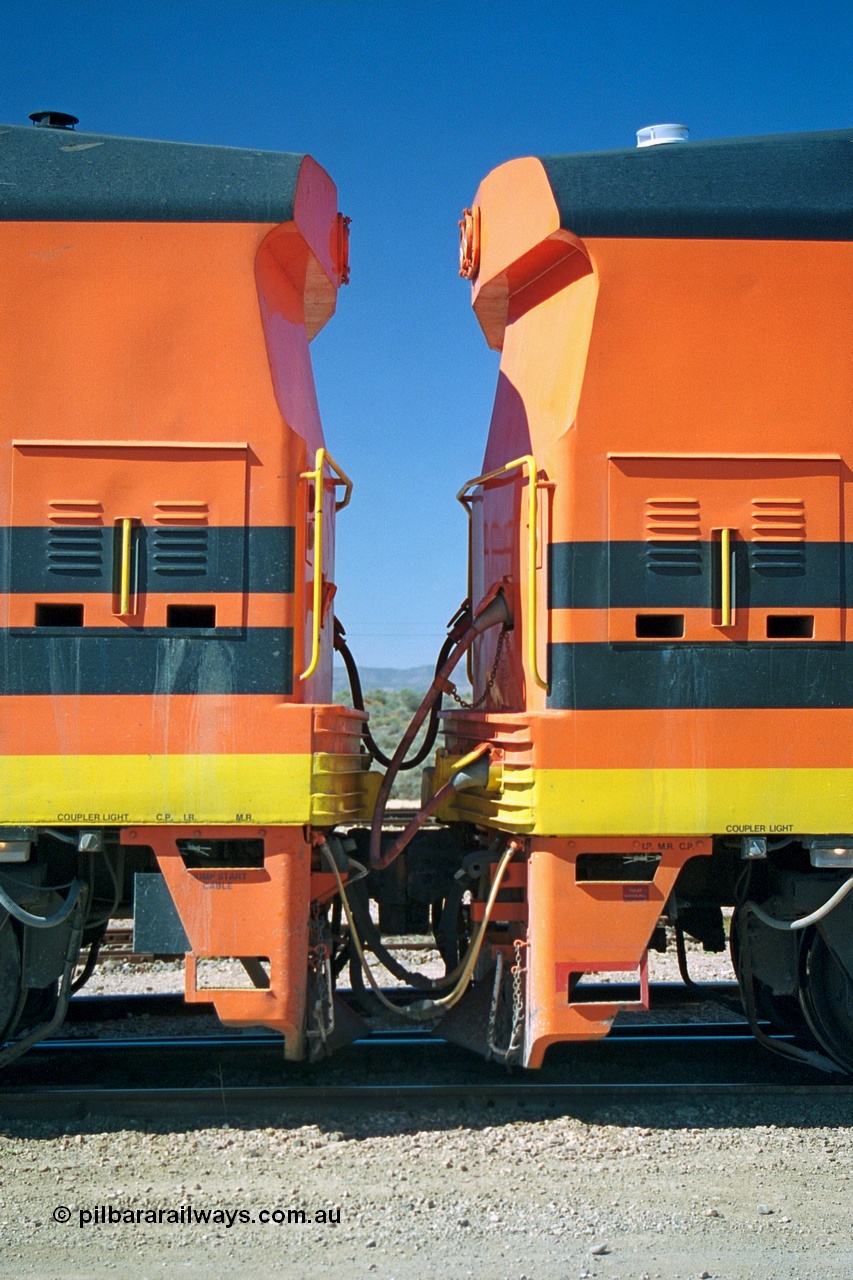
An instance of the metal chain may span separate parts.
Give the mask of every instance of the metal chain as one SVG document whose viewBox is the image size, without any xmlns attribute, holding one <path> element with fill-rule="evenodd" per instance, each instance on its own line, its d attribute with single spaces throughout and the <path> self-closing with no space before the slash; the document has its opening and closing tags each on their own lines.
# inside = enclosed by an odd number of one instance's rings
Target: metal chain
<svg viewBox="0 0 853 1280">
<path fill-rule="evenodd" d="M 527 971 L 522 962 L 522 950 L 528 945 L 523 940 L 517 940 L 513 943 L 515 954 L 515 962 L 510 971 L 512 978 L 512 1004 L 509 1040 L 506 1049 L 500 1049 L 495 1041 L 498 1012 L 498 1005 L 502 995 L 504 963 L 502 951 L 498 951 L 495 978 L 487 1032 L 487 1059 L 494 1059 L 508 1065 L 517 1061 L 520 1055 L 523 1035 L 524 1007 L 523 976 Z"/>
<path fill-rule="evenodd" d="M 322 919 L 318 902 L 314 901 L 311 905 L 311 912 L 309 920 L 309 930 L 308 965 L 309 977 L 316 992 L 316 999 L 311 1011 L 315 1026 L 306 1028 L 306 1038 L 310 1040 L 318 1040 L 323 1047 L 334 1030 L 334 990 L 330 959 L 322 935 Z"/>
<path fill-rule="evenodd" d="M 485 688 L 480 698 L 472 702 L 465 701 L 457 692 L 455 688 L 448 690 L 449 694 L 458 705 L 466 709 L 477 709 L 485 702 L 496 681 L 505 637 L 509 628 L 503 626 L 499 635 L 493 666 Z"/>
<path fill-rule="evenodd" d="M 522 978 L 527 969 L 522 964 L 522 950 L 526 947 L 527 943 L 521 940 L 515 940 L 514 944 L 515 956 L 515 963 L 511 970 L 513 981 L 513 1009 L 510 1040 L 506 1052 L 507 1061 L 514 1059 L 520 1051 L 520 1037 L 523 1030 L 524 1002 Z"/>
</svg>

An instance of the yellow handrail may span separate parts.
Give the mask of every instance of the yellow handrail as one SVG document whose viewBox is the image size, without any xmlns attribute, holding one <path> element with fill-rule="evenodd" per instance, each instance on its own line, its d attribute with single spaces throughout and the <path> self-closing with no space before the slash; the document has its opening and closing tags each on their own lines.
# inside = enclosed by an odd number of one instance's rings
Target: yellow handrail
<svg viewBox="0 0 853 1280">
<path fill-rule="evenodd" d="M 132 538 L 132 520 L 124 517 L 121 522 L 120 600 L 119 615 L 124 617 L 130 615 L 131 560 Z"/>
<path fill-rule="evenodd" d="M 467 495 L 469 490 L 498 478 L 519 467 L 526 468 L 529 482 L 528 539 L 528 573 L 527 592 L 528 616 L 527 641 L 528 665 L 536 684 L 543 689 L 548 689 L 547 681 L 539 674 L 538 663 L 536 625 L 537 615 L 538 506 L 538 480 L 535 460 L 532 455 L 524 455 L 502 466 L 469 481 L 458 491 L 457 498 L 471 517 L 471 509 Z"/>
<path fill-rule="evenodd" d="M 733 625 L 733 591 L 731 545 L 731 536 L 732 530 L 728 528 L 721 528 L 721 627 L 729 627 Z"/>
<path fill-rule="evenodd" d="M 324 448 L 319 448 L 315 456 L 315 470 L 301 473 L 301 478 L 314 481 L 314 500 L 313 513 L 315 525 L 312 594 L 312 635 L 311 658 L 305 671 L 300 674 L 299 680 L 307 680 L 314 672 L 319 662 L 320 646 L 323 576 L 323 504 L 324 488 L 323 473 L 326 465 L 333 474 L 333 485 L 343 484 L 346 491 L 344 497 L 335 503 L 336 513 L 349 504 L 353 485 L 350 479 Z"/>
</svg>

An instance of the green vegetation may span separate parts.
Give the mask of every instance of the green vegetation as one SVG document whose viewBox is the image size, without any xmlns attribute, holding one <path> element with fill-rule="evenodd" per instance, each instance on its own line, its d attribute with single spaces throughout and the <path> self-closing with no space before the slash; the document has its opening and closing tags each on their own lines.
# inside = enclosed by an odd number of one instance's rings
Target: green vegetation
<svg viewBox="0 0 853 1280">
<path fill-rule="evenodd" d="M 390 759 L 433 679 L 434 667 L 423 666 L 405 669 L 387 668 L 362 668 L 360 673 L 370 731 L 379 747 Z M 434 762 L 434 748 L 422 764 L 399 774 L 391 793 L 391 798 L 418 802 L 421 794 L 421 777 L 423 769 Z M 334 669 L 334 701 L 346 705 L 352 705 L 349 683 L 345 670 L 337 664 Z M 453 676 L 462 697 L 470 699 L 472 695 L 464 665 L 461 661 Z M 423 741 L 426 725 L 421 730 L 408 754 L 413 756 Z M 449 697 L 445 697 L 444 708 L 453 705 Z M 441 731 L 436 744 L 441 745 Z M 373 768 L 384 768 L 376 763 Z"/>
<path fill-rule="evenodd" d="M 420 703 L 423 695 L 410 688 L 394 689 L 378 688 L 364 693 L 365 708 L 369 714 L 369 726 L 376 743 L 387 756 L 391 757 Z M 429 756 L 422 764 L 413 769 L 400 773 L 392 790 L 392 798 L 417 801 L 420 797 L 421 770 L 432 762 Z M 349 693 L 339 692 L 334 700 L 345 705 L 350 703 Z M 423 726 L 409 755 L 413 755 L 423 740 L 425 730 Z"/>
</svg>

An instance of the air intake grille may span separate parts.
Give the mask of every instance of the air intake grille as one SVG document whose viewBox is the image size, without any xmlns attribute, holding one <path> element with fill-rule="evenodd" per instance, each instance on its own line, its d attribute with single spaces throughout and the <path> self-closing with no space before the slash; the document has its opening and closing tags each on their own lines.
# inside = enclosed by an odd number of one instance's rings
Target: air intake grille
<svg viewBox="0 0 853 1280">
<path fill-rule="evenodd" d="M 806 523 L 803 499 L 757 498 L 752 500 L 752 541 L 749 548 L 750 566 L 756 573 L 768 575 L 800 575 L 806 572 L 805 542 L 806 536 Z"/>
<path fill-rule="evenodd" d="M 154 573 L 160 575 L 205 576 L 208 571 L 209 548 L 207 528 L 157 528 L 152 533 L 152 568 Z"/>
<path fill-rule="evenodd" d="M 655 573 L 669 575 L 688 575 L 701 574 L 703 566 L 701 546 L 700 504 L 698 499 L 682 498 L 647 499 L 645 513 L 646 547 L 645 558 L 647 570 Z"/>
<path fill-rule="evenodd" d="M 99 576 L 103 568 L 103 530 L 98 528 L 69 528 L 55 529 L 51 528 L 48 533 L 47 550 L 47 570 L 52 574 L 77 576 L 81 575 Z"/>
</svg>

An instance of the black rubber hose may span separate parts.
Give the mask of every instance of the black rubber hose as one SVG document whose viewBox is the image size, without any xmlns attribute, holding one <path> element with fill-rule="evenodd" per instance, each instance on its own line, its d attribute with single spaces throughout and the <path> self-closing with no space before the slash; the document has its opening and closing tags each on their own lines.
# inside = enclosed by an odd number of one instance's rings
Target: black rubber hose
<svg viewBox="0 0 853 1280">
<path fill-rule="evenodd" d="M 344 638 L 345 634 L 339 622 L 335 618 L 335 649 L 341 654 L 348 676 L 353 706 L 360 711 L 365 711 L 363 692 L 356 662 Z M 433 749 L 437 735 L 440 714 L 442 707 L 442 699 L 440 695 L 432 705 L 424 740 L 416 754 L 399 766 L 400 771 L 414 769 L 425 760 Z M 366 723 L 362 735 L 370 753 L 377 763 L 386 768 L 391 764 L 391 758 L 384 753 L 375 741 Z M 446 660 L 453 643 L 452 636 L 447 636 L 439 653 L 435 669 L 437 673 Z"/>
<path fill-rule="evenodd" d="M 427 989 L 432 983 L 423 975 L 409 972 L 404 966 L 399 963 L 383 944 L 380 930 L 371 918 L 369 908 L 369 897 L 366 882 L 358 881 L 349 886 L 348 892 L 351 909 L 363 943 L 367 945 L 390 973 L 399 980 L 419 989 Z"/>
<path fill-rule="evenodd" d="M 20 923 L 32 928 L 47 929 L 56 927 L 63 923 L 71 914 L 84 887 L 84 882 L 75 878 L 71 883 L 67 897 L 62 906 L 52 915 L 44 917 L 33 914 L 27 911 L 8 895 L 0 884 L 0 905 L 4 908 Z"/>
<path fill-rule="evenodd" d="M 72 982 L 70 989 L 72 996 L 85 986 L 95 969 L 104 935 L 101 933 L 90 945 L 84 967 L 77 979 Z"/>
</svg>

